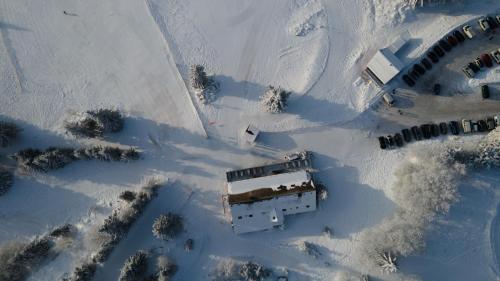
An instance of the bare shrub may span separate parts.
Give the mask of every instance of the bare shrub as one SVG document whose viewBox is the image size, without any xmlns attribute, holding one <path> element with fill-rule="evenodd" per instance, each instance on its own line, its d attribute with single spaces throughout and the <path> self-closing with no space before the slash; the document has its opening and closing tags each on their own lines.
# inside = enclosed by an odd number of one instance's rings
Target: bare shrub
<svg viewBox="0 0 500 281">
<path fill-rule="evenodd" d="M 119 111 L 118 110 L 106 109 L 97 109 L 99 110 L 92 111 L 88 111 L 87 113 L 94 117 L 102 124 L 103 124 L 104 131 L 112 132 L 114 133 L 118 132 L 122 130 L 124 126 L 124 121 L 123 117 Z"/>
<path fill-rule="evenodd" d="M 276 88 L 270 85 L 266 90 L 263 96 L 261 96 L 261 103 L 263 107 L 267 112 L 276 113 L 281 113 L 286 109 L 287 105 L 287 100 L 291 93 L 284 90 L 280 87 Z"/>
<path fill-rule="evenodd" d="M 49 236 L 54 237 L 69 237 L 73 236 L 76 232 L 76 228 L 73 225 L 69 224 L 65 224 L 53 230 L 49 235 Z"/>
<path fill-rule="evenodd" d="M 18 134 L 21 130 L 18 128 L 16 124 L 10 122 L 0 121 L 0 147 L 5 147 L 9 145 L 17 138 Z"/>
<path fill-rule="evenodd" d="M 69 280 L 72 281 L 91 281 L 93 278 L 97 269 L 97 264 L 92 262 L 88 263 L 84 263 L 81 267 L 76 267 L 72 275 Z"/>
<path fill-rule="evenodd" d="M 4 195 L 5 193 L 9 191 L 13 184 L 14 177 L 13 176 L 9 171 L 4 169 L 1 166 L 0 169 L 0 196 Z"/>
<path fill-rule="evenodd" d="M 178 269 L 178 267 L 174 260 L 170 258 L 163 256 L 159 256 L 157 260 L 157 267 L 156 280 L 159 281 L 168 281 L 172 279 L 172 278 L 176 273 Z"/>
<path fill-rule="evenodd" d="M 305 241 L 301 241 L 298 246 L 299 250 L 312 257 L 317 258 L 322 255 L 321 254 L 321 253 L 318 246 L 313 243 Z"/>
<path fill-rule="evenodd" d="M 160 239 L 167 240 L 171 240 L 175 238 L 179 234 L 183 231 L 184 227 L 183 225 L 183 221 L 182 217 L 176 214 L 170 213 L 166 213 L 168 214 L 161 215 L 155 220 L 152 227 L 154 236 Z"/>
<path fill-rule="evenodd" d="M 131 202 L 136 199 L 136 193 L 132 191 L 126 190 L 127 191 L 123 191 L 119 196 L 119 198 L 127 202 Z"/>
<path fill-rule="evenodd" d="M 131 256 L 126 260 L 124 265 L 121 270 L 119 280 L 122 281 L 135 281 L 139 280 L 144 277 L 147 270 L 147 261 L 148 257 L 146 253 L 142 251 L 138 251 L 137 253 Z"/>
</svg>

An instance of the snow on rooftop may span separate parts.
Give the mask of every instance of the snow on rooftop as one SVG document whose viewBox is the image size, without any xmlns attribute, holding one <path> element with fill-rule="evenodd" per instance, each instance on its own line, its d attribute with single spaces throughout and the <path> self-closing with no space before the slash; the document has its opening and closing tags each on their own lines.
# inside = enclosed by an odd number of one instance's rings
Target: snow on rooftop
<svg viewBox="0 0 500 281">
<path fill-rule="evenodd" d="M 392 53 L 387 49 L 381 49 L 376 53 L 372 59 L 368 64 L 367 68 L 384 84 L 388 83 L 392 79 L 404 68 L 404 64 Z"/>
<path fill-rule="evenodd" d="M 293 185 L 299 186 L 306 182 L 310 181 L 310 176 L 308 172 L 304 170 L 300 170 L 300 171 L 262 177 L 232 182 L 228 182 L 228 194 L 239 194 L 248 192 L 264 188 L 271 188 L 277 191 L 279 186 L 286 186 L 287 188 Z"/>
</svg>

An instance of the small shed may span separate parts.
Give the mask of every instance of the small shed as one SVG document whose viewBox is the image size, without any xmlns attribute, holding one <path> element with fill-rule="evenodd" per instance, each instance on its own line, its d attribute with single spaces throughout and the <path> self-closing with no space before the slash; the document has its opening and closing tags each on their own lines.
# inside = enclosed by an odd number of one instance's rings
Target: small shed
<svg viewBox="0 0 500 281">
<path fill-rule="evenodd" d="M 398 58 L 387 48 L 377 51 L 377 52 L 368 64 L 366 70 L 371 77 L 379 84 L 385 85 L 401 72 L 404 67 L 404 65 L 399 58 Z"/>
<path fill-rule="evenodd" d="M 243 136 L 246 142 L 251 143 L 255 143 L 260 133 L 260 130 L 256 127 L 250 124 L 243 130 Z"/>
</svg>

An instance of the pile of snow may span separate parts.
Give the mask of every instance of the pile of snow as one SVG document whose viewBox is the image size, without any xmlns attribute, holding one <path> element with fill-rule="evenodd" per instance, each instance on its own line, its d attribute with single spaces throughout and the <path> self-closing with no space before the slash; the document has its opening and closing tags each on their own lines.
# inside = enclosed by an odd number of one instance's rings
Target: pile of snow
<svg viewBox="0 0 500 281">
<path fill-rule="evenodd" d="M 327 17 L 324 8 L 321 3 L 317 0 L 311 1 L 303 1 L 304 3 L 299 4 L 297 10 L 292 16 L 289 23 L 289 33 L 298 36 L 307 36 L 311 32 L 318 29 L 322 28 L 326 28 L 327 24 Z"/>
</svg>

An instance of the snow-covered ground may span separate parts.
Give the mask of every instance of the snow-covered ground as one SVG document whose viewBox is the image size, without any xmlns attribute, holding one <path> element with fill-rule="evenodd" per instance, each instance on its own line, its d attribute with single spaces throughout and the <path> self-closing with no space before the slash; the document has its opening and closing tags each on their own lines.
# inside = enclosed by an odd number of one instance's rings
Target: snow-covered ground
<svg viewBox="0 0 500 281">
<path fill-rule="evenodd" d="M 145 176 L 160 175 L 170 180 L 96 275 L 96 280 L 116 280 L 124 260 L 139 249 L 154 249 L 177 260 L 180 269 L 174 280 L 209 280 L 210 271 L 219 260 L 227 257 L 250 258 L 272 267 L 285 267 L 292 271 L 291 280 L 332 280 L 337 271 L 356 271 L 358 267 L 351 255 L 360 232 L 379 223 L 394 211 L 395 205 L 387 195 L 395 168 L 407 153 L 407 149 L 380 151 L 375 137 L 391 124 L 365 108 L 371 99 L 369 86 L 359 82 L 360 73 L 372 54 L 404 33 L 413 38 L 403 52 L 406 63 L 417 57 L 443 34 L 467 20 L 500 8 L 498 1 L 479 0 L 474 3 L 445 8 L 426 8 L 418 11 L 410 10 L 404 0 L 338 0 L 334 1 L 304 0 L 269 1 L 121 0 L 48 0 L 44 1 L 0 0 L 0 118 L 14 121 L 23 128 L 22 139 L 10 148 L 0 148 L 0 163 L 13 164 L 2 157 L 25 147 L 45 148 L 52 145 L 76 146 L 96 142 L 72 138 L 64 132 L 63 122 L 71 113 L 102 107 L 116 107 L 127 114 L 124 131 L 101 141 L 137 147 L 144 153 L 142 159 L 131 163 L 80 162 L 47 174 L 25 174 L 18 172 L 12 190 L 0 198 L 0 243 L 41 234 L 63 223 L 75 223 L 84 234 L 111 212 L 121 191 L 135 188 Z M 277 161 L 284 153 L 304 149 L 313 151 L 317 177 L 329 187 L 330 197 L 316 212 L 288 218 L 286 229 L 238 236 L 233 233 L 224 215 L 221 201 L 226 170 Z M 477 174 L 465 181 L 463 199 L 429 235 L 427 253 L 401 261 L 402 272 L 419 274 L 425 280 L 473 280 L 461 276 L 482 276 L 478 280 L 489 280 L 498 274 L 498 243 L 491 243 L 491 239 L 499 239 L 498 219 L 494 220 L 498 203 L 498 172 Z M 215 101 L 207 106 L 199 103 L 188 84 L 190 64 L 202 64 L 222 86 Z M 89 251 L 78 243 L 34 274 L 30 280 L 56 280 L 75 266 Z M 173 242 L 160 242 L 151 233 L 151 222 L 160 214 L 169 211 L 180 213 L 187 221 L 186 233 Z M 281 86 L 292 92 L 287 111 L 282 114 L 263 113 L 258 99 L 268 85 Z M 250 122 L 263 131 L 256 146 L 243 145 L 239 132 Z M 295 247 L 304 240 L 320 245 L 321 257 L 313 260 Z M 195 238 L 195 250 L 185 253 L 181 246 L 187 237 Z M 320 234 L 325 225 L 334 229 L 334 235 L 331 239 Z M 490 82 L 499 80 L 499 74 L 493 71 L 485 79 Z M 381 280 L 397 280 L 395 275 L 380 275 Z"/>
</svg>

